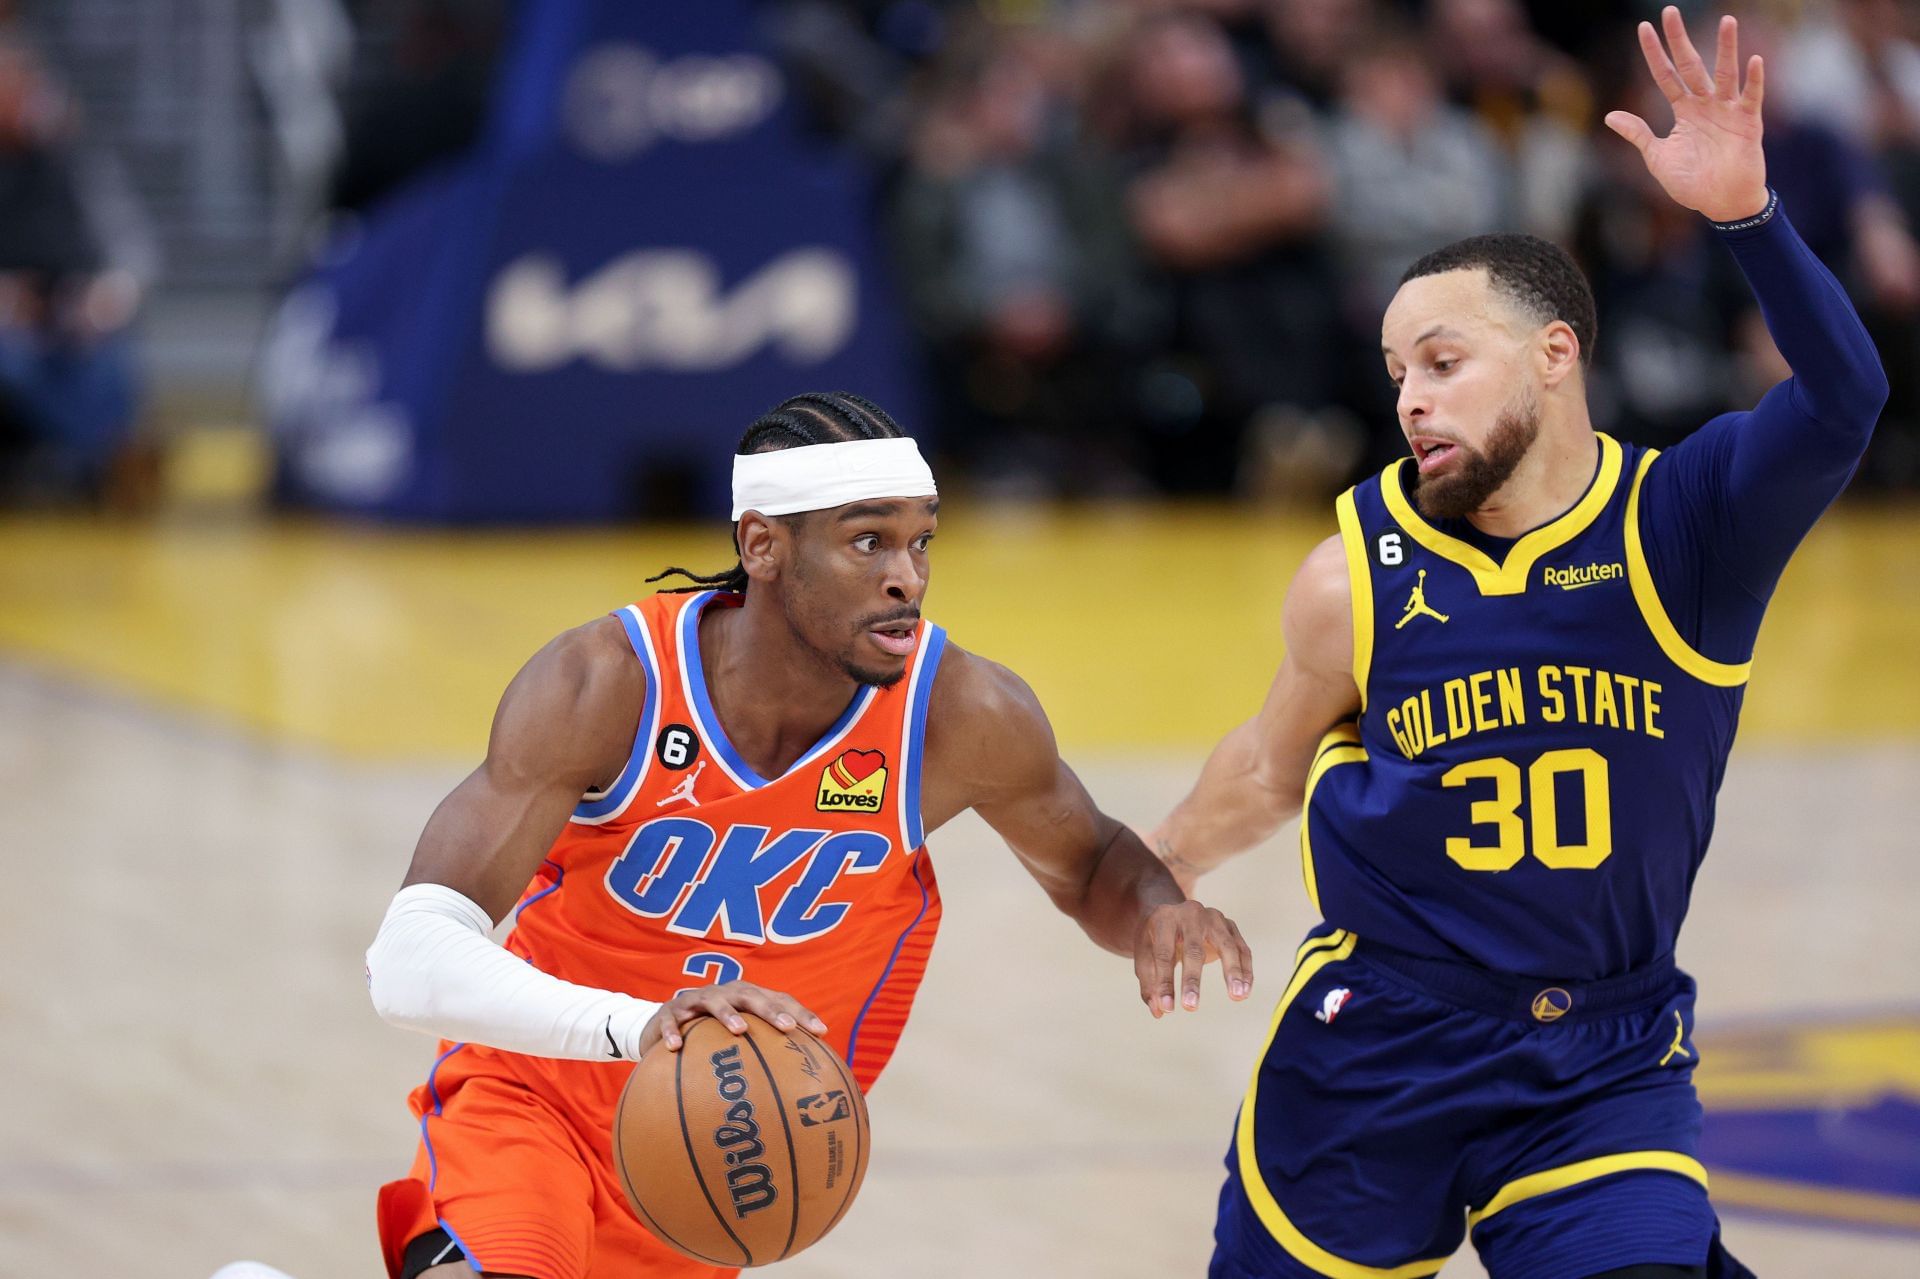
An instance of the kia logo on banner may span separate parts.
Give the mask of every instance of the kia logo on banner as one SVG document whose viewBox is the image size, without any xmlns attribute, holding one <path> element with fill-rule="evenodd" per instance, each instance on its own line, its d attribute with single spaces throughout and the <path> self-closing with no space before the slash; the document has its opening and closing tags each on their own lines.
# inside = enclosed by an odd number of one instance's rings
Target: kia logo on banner
<svg viewBox="0 0 1920 1279">
<path fill-rule="evenodd" d="M 628 161 L 661 138 L 686 143 L 710 142 L 747 131 L 767 119 L 779 104 L 783 79 L 771 60 L 747 52 L 726 56 L 688 55 L 664 61 L 637 44 L 609 43 L 590 49 L 579 58 L 568 76 L 563 110 L 569 137 L 583 153 L 607 163 Z"/>
<path fill-rule="evenodd" d="M 518 373 L 549 372 L 578 357 L 613 373 L 655 369 L 679 372 L 711 372 L 739 365 L 769 345 L 794 364 L 817 364 L 839 352 L 853 334 L 857 314 L 855 269 L 843 253 L 823 248 L 801 248 L 784 253 L 727 292 L 711 257 L 695 250 L 639 250 L 620 256 L 569 289 L 561 264 L 549 254 L 528 254 L 506 265 L 491 285 L 486 314 L 487 350 L 497 366 Z"/>
</svg>

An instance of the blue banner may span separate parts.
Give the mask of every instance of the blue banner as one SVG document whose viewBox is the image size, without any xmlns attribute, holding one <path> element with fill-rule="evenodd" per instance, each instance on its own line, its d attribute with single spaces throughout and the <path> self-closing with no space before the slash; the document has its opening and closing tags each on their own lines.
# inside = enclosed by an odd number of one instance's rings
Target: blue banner
<svg viewBox="0 0 1920 1279">
<path fill-rule="evenodd" d="M 523 9 L 483 142 L 454 169 L 417 182 L 337 240 L 310 278 L 288 297 L 267 348 L 262 380 L 268 415 L 282 443 L 287 490 L 298 501 L 386 515 L 453 520 L 607 519 L 633 513 L 650 474 L 684 471 L 697 477 L 689 505 L 724 510 L 728 460 L 744 426 L 774 403 L 801 390 L 846 389 L 871 397 L 910 422 L 916 417 L 904 341 L 874 233 L 869 178 L 854 159 L 802 134 L 783 74 L 759 42 L 747 0 L 543 0 Z"/>
</svg>

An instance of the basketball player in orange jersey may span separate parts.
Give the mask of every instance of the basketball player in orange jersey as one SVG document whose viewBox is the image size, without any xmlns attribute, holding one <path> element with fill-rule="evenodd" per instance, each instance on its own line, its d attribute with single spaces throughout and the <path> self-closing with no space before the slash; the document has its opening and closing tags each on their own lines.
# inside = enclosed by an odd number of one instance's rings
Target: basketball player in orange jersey
<svg viewBox="0 0 1920 1279">
<path fill-rule="evenodd" d="M 743 1031 L 742 1012 L 824 1035 L 867 1088 L 890 1057 L 924 969 L 942 908 L 923 836 L 970 807 L 998 831 L 1056 904 L 1104 948 L 1132 956 L 1141 996 L 1157 1018 L 1177 1006 L 1197 1007 L 1201 968 L 1218 956 L 1232 998 L 1250 991 L 1250 953 L 1231 920 L 1191 900 L 1130 830 L 1100 811 L 1058 754 L 1044 711 L 1017 675 L 955 646 L 920 615 L 938 503 L 930 470 L 885 412 L 851 394 L 796 395 L 750 428 L 734 462 L 737 567 L 686 592 L 664 592 L 559 636 L 528 663 L 502 697 L 484 762 L 434 812 L 366 961 L 374 1004 L 388 1021 L 445 1039 L 427 1082 L 411 1096 L 423 1138 L 411 1174 L 381 1190 L 378 1221 L 389 1275 L 716 1276 L 734 1272 L 693 1262 L 652 1238 L 630 1213 L 611 1160 L 610 1124 L 632 1061 L 701 1015 Z M 501 947 L 487 933 L 511 912 L 513 930 Z"/>
</svg>

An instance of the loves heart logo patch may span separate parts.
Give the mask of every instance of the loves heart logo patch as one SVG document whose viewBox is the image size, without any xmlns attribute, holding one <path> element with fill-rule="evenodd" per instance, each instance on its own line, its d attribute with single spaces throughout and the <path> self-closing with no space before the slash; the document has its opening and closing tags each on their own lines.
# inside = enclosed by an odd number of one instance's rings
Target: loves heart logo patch
<svg viewBox="0 0 1920 1279">
<path fill-rule="evenodd" d="M 849 750 L 838 756 L 823 769 L 815 807 L 822 812 L 878 812 L 882 806 L 888 773 L 883 752 Z"/>
</svg>

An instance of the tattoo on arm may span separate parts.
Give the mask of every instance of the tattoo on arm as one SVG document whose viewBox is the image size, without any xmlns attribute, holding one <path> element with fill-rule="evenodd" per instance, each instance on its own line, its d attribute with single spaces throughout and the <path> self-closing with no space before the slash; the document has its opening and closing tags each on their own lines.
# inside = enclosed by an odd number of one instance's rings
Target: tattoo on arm
<svg viewBox="0 0 1920 1279">
<path fill-rule="evenodd" d="M 1177 871 L 1181 870 L 1198 871 L 1203 869 L 1183 856 L 1175 853 L 1165 836 L 1157 836 L 1154 841 L 1154 852 L 1170 870 Z"/>
</svg>

